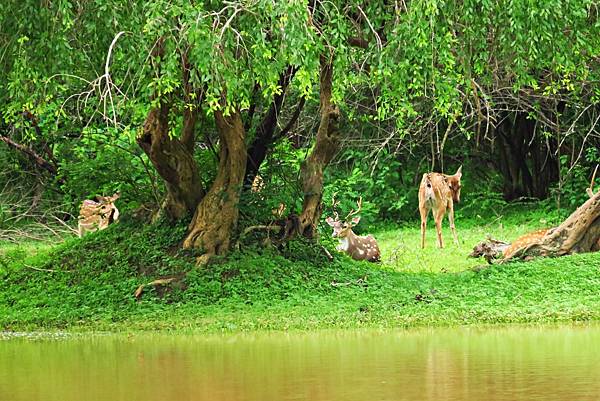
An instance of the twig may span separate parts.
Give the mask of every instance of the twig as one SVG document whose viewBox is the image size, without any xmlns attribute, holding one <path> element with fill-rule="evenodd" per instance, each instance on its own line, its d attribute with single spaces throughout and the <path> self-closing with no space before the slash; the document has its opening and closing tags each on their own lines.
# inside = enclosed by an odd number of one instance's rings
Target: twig
<svg viewBox="0 0 600 401">
<path fill-rule="evenodd" d="M 383 47 L 383 45 L 381 39 L 379 35 L 374 28 L 365 12 L 363 11 L 361 7 L 357 5 L 358 10 L 359 10 L 367 22 L 368 25 L 375 37 L 377 42 L 377 46 L 380 51 Z"/>
<path fill-rule="evenodd" d="M 112 53 L 118 39 L 127 32 L 121 30 L 113 39 L 108 50 L 104 68 L 104 74 L 89 82 L 89 89 L 79 93 L 71 95 L 65 100 L 61 106 L 61 111 L 65 105 L 72 98 L 77 98 L 78 110 L 82 102 L 84 109 L 87 104 L 88 99 L 97 91 L 99 95 L 99 103 L 102 103 L 103 107 L 101 114 L 106 121 L 110 121 L 116 128 L 118 125 L 116 111 L 113 95 L 113 89 L 121 96 L 126 97 L 119 87 L 115 85 L 110 75 L 110 69 L 109 69 Z M 107 112 L 109 102 L 112 115 L 112 119 Z M 88 122 L 92 122 L 93 114 Z"/>
<path fill-rule="evenodd" d="M 235 245 L 235 249 L 239 249 L 242 241 L 250 232 L 260 230 L 264 230 L 268 232 L 269 233 L 272 231 L 277 232 L 281 231 L 282 227 L 278 225 L 268 224 L 270 225 L 258 225 L 247 227 L 240 235 L 238 240 Z"/>
<path fill-rule="evenodd" d="M 594 171 L 591 179 L 589 188 L 586 189 L 586 192 L 590 198 L 593 197 L 593 188 L 596 175 L 599 165 L 597 164 Z"/>
<path fill-rule="evenodd" d="M 321 248 L 327 257 L 329 261 L 333 261 L 334 258 L 328 250 L 322 245 L 320 245 Z"/>
<path fill-rule="evenodd" d="M 357 280 L 339 283 L 341 282 L 331 281 L 330 285 L 334 287 L 343 287 L 353 285 L 359 285 L 363 286 L 367 284 L 367 280 L 366 275 L 365 277 L 357 279 Z"/>
<path fill-rule="evenodd" d="M 71 273 L 74 271 L 72 270 L 58 270 L 48 269 L 38 268 L 30 265 L 24 264 L 23 266 L 30 269 L 43 272 L 58 273 L 64 272 L 65 273 Z"/>
</svg>

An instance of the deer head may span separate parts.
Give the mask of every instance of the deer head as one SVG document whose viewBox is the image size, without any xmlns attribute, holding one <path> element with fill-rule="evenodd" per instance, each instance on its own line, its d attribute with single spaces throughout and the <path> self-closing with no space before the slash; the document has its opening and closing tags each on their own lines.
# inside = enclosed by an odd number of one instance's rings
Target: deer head
<svg viewBox="0 0 600 401">
<path fill-rule="evenodd" d="M 332 237 L 346 238 L 352 230 L 352 228 L 358 224 L 360 220 L 360 217 L 354 217 L 350 222 L 344 221 L 339 220 L 339 217 L 336 212 L 336 218 L 328 217 L 326 218 L 326 222 L 333 228 Z"/>
<path fill-rule="evenodd" d="M 102 214 L 108 217 L 108 223 L 112 223 L 118 220 L 120 214 L 118 209 L 115 204 L 114 204 L 116 200 L 120 198 L 120 192 L 117 192 L 111 196 L 103 197 L 104 196 L 99 196 L 100 203 L 102 204 L 101 209 Z"/>
<path fill-rule="evenodd" d="M 461 176 L 462 178 L 462 166 L 460 166 L 455 174 L 450 176 L 445 177 L 447 178 L 448 185 L 452 193 L 452 197 L 454 202 L 460 202 Z"/>
<path fill-rule="evenodd" d="M 339 217 L 338 213 L 334 210 L 334 214 L 335 218 L 329 217 L 326 218 L 326 222 L 333 228 L 332 237 L 346 238 L 351 231 L 352 231 L 352 227 L 356 226 L 360 221 L 360 216 L 352 217 L 359 213 L 361 209 L 362 203 L 362 197 L 359 197 L 357 204 L 359 209 L 355 210 L 351 210 L 348 214 L 343 221 Z M 332 204 L 334 209 L 336 208 L 340 201 L 335 202 L 335 192 L 332 198 Z"/>
</svg>

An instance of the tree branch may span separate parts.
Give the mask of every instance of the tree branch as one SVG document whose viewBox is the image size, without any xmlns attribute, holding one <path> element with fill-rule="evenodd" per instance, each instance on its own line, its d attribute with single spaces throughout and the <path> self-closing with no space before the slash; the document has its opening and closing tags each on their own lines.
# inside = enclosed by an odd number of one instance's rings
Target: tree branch
<svg viewBox="0 0 600 401">
<path fill-rule="evenodd" d="M 294 113 L 284 128 L 274 137 L 273 142 L 275 142 L 284 137 L 288 134 L 297 121 L 306 102 L 306 98 L 302 97 L 299 102 Z"/>
<path fill-rule="evenodd" d="M 260 124 L 256 129 L 256 134 L 252 143 L 247 152 L 248 155 L 246 169 L 246 175 L 244 181 L 245 186 L 249 187 L 253 181 L 262 163 L 266 156 L 268 150 L 274 141 L 274 134 L 279 116 L 280 111 L 282 107 L 286 92 L 288 86 L 296 72 L 297 68 L 289 65 L 280 75 L 279 80 L 279 85 L 281 88 L 281 92 L 275 95 L 268 110 L 263 117 Z"/>
<path fill-rule="evenodd" d="M 26 155 L 32 160 L 33 160 L 38 167 L 49 172 L 53 176 L 57 176 L 57 167 L 49 162 L 45 159 L 39 155 L 31 148 L 17 142 L 8 137 L 0 135 L 0 140 L 7 144 L 9 146 L 13 148 L 18 150 Z"/>
<path fill-rule="evenodd" d="M 198 117 L 200 113 L 200 106 L 202 103 L 205 91 L 202 89 L 197 89 L 195 90 L 190 80 L 192 69 L 188 59 L 188 51 L 186 50 L 181 53 L 181 61 L 183 88 L 183 100 L 184 104 L 183 117 L 183 125 L 181 137 L 181 142 L 188 151 L 193 153 L 196 135 L 196 128 Z"/>
</svg>

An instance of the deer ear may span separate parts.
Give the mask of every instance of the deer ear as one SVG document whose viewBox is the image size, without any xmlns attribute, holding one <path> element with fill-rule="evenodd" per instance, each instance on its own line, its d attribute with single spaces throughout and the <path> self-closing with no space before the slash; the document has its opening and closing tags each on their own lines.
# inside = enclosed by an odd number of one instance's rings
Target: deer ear
<svg viewBox="0 0 600 401">
<path fill-rule="evenodd" d="M 361 218 L 359 217 L 361 216 L 357 216 L 357 217 L 352 218 L 352 224 L 354 225 L 358 224 Z"/>
<path fill-rule="evenodd" d="M 456 173 L 455 172 L 455 177 L 459 178 L 459 180 L 462 176 L 462 164 L 458 169 Z"/>
<path fill-rule="evenodd" d="M 333 227 L 335 223 L 333 218 L 331 217 L 327 217 L 326 220 L 327 224 Z"/>
</svg>

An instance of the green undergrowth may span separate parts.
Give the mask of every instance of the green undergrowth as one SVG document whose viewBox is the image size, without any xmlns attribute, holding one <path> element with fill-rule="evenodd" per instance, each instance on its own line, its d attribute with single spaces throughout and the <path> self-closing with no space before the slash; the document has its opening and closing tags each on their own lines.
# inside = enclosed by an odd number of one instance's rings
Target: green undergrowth
<svg viewBox="0 0 600 401">
<path fill-rule="evenodd" d="M 525 232 L 547 225 L 546 216 L 516 218 L 458 223 L 460 244 L 452 245 L 450 231 L 444 230 L 446 249 L 436 249 L 434 228 L 427 230 L 427 249 L 421 250 L 418 224 L 386 229 L 376 234 L 382 248 L 383 263 L 356 262 L 332 251 L 335 260 L 329 261 L 323 249 L 297 240 L 280 249 L 243 247 L 225 259 L 217 259 L 207 268 L 194 267 L 195 254 L 179 249 L 186 226 L 151 225 L 141 226 L 132 221 L 125 221 L 82 239 L 71 239 L 52 248 L 35 249 L 28 245 L 0 248 L 0 330 L 143 330 L 170 329 L 206 332 L 265 330 L 303 330 L 319 328 L 394 327 L 503 323 L 550 322 L 600 319 L 600 253 L 489 266 L 479 270 L 484 261 L 465 258 L 472 246 L 489 234 L 509 241 Z M 185 275 L 183 281 L 164 292 L 148 286 L 138 301 L 133 295 L 138 286 L 158 278 Z M 334 244 L 326 240 L 325 245 L 331 250 Z"/>
</svg>

